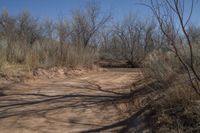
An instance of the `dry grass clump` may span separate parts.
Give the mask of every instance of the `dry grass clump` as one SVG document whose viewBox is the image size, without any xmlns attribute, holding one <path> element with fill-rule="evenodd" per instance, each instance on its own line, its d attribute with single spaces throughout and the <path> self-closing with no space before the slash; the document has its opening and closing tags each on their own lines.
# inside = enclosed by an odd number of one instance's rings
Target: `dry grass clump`
<svg viewBox="0 0 200 133">
<path fill-rule="evenodd" d="M 1 72 L 1 68 L 6 61 L 6 53 L 5 55 L 6 51 L 5 53 L 5 48 L 3 48 L 0 44 L 0 70 Z"/>
<path fill-rule="evenodd" d="M 200 97 L 189 88 L 189 89 L 183 86 L 181 87 L 175 87 L 171 88 L 166 92 L 165 93 L 165 97 L 162 99 L 158 101 L 153 102 L 150 106 L 151 108 L 150 114 L 147 115 L 146 119 L 153 132 L 193 132 L 195 133 L 200 132 L 200 111 L 199 113 L 200 105 Z"/>
<path fill-rule="evenodd" d="M 0 78 L 13 81 L 18 82 L 22 82 L 29 79 L 33 77 L 33 74 L 31 70 L 30 72 L 30 68 L 29 70 L 25 65 L 20 64 L 16 64 L 4 63 L 1 68 L 0 71 Z"/>
<path fill-rule="evenodd" d="M 150 113 L 146 117 L 149 125 L 153 132 L 200 132 L 200 115 L 199 111 L 200 107 L 200 98 L 198 94 L 194 91 L 191 85 L 186 72 L 173 53 L 159 51 L 155 51 L 149 55 L 146 60 L 144 64 L 145 69 L 144 74 L 160 82 L 164 89 L 162 93 L 159 90 L 159 95 L 163 95 L 163 97 L 150 103 Z M 199 71 L 198 61 L 199 53 L 195 52 L 194 55 L 196 63 L 195 62 L 195 66 Z M 187 56 L 185 56 L 184 60 L 188 60 Z M 195 49 L 197 51 L 200 49 Z"/>
<path fill-rule="evenodd" d="M 5 62 L 4 58 L 3 57 L 2 55 L 1 57 L 2 53 L 0 56 L 0 71 L 1 69 L 1 68 Z"/>
<path fill-rule="evenodd" d="M 25 65 L 23 66 L 28 68 L 26 69 L 32 70 L 38 68 L 49 68 L 59 66 L 70 68 L 75 68 L 82 67 L 91 68 L 93 65 L 96 59 L 96 50 L 92 48 L 88 47 L 84 48 L 75 46 L 67 46 L 62 49 L 64 53 L 61 59 L 61 57 L 60 57 L 59 44 L 53 43 L 54 44 L 49 44 L 36 42 L 33 46 L 32 48 L 28 48 L 24 53 L 17 45 L 13 53 L 11 58 L 9 58 L 13 61 L 9 62 L 6 59 L 6 52 L 4 49 L 0 49 L 0 52 L 2 56 L 0 58 L 0 69 L 2 65 L 8 63 L 11 65 Z"/>
<path fill-rule="evenodd" d="M 180 71 L 181 73 L 181 66 L 179 62 L 176 58 L 175 55 L 169 52 L 166 53 L 161 51 L 155 51 L 150 54 L 149 55 L 145 60 L 143 65 L 145 69 L 143 71 L 145 75 L 163 83 L 165 83 L 169 82 L 177 76 Z"/>
<path fill-rule="evenodd" d="M 45 41 L 41 42 L 37 41 L 32 45 L 34 46 L 27 48 L 24 52 L 20 47 L 19 42 L 13 43 L 13 47 L 15 47 L 12 52 L 12 57 L 11 55 L 8 62 L 7 58 L 7 54 L 6 47 L 2 47 L 5 45 L 0 45 L 0 58 L 0 78 L 2 78 L 16 81 L 20 81 L 24 80 L 24 77 L 28 79 L 33 77 L 33 72 L 38 69 L 44 69 L 48 70 L 55 67 L 60 68 L 66 68 L 68 71 L 72 69 L 76 69 L 80 68 L 85 69 L 90 69 L 94 67 L 94 63 L 97 57 L 96 56 L 96 51 L 94 48 L 88 47 L 82 48 L 84 47 L 79 47 L 75 45 L 71 45 L 65 44 L 65 45 L 62 49 L 63 53 L 64 53 L 61 58 L 60 55 L 60 49 L 59 51 L 60 44 L 57 42 L 49 41 Z M 53 76 L 52 72 L 50 72 L 50 76 L 52 74 Z"/>
<path fill-rule="evenodd" d="M 55 22 L 48 20 L 44 21 L 40 21 L 28 12 L 24 11 L 19 14 L 15 16 L 9 14 L 8 10 L 3 10 L 0 14 L 0 55 L 4 55 L 0 59 L 0 66 L 6 62 L 12 65 L 23 65 L 30 70 L 38 68 L 64 67 L 71 68 L 83 67 L 92 68 L 93 64 L 96 59 L 97 50 L 96 50 L 99 44 L 99 39 L 97 35 L 111 18 L 110 14 L 101 14 L 101 10 L 99 6 L 94 2 L 89 3 L 82 9 L 73 11 L 70 18 L 63 16 Z"/>
</svg>

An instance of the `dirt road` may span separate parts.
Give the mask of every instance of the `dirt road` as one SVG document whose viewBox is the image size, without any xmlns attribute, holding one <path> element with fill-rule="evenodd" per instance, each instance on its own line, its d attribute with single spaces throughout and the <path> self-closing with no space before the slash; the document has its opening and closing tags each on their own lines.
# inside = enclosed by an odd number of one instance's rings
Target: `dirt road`
<svg viewBox="0 0 200 133">
<path fill-rule="evenodd" d="M 131 85 L 141 79 L 141 75 L 138 69 L 111 69 L 103 72 L 92 72 L 71 78 L 69 77 L 62 77 L 47 79 L 37 79 L 33 81 L 29 81 L 24 83 L 7 83 L 1 84 L 0 91 L 1 89 L 0 104 L 0 133 L 60 133 L 83 132 L 102 127 L 116 122 L 122 119 L 128 115 L 128 113 L 126 109 L 129 91 Z M 115 132 L 119 127 L 103 132 Z"/>
</svg>

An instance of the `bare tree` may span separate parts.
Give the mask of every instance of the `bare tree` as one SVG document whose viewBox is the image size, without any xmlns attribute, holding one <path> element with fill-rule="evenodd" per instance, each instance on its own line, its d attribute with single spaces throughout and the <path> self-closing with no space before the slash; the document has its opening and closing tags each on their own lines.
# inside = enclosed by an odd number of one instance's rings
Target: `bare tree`
<svg viewBox="0 0 200 133">
<path fill-rule="evenodd" d="M 153 50 L 154 46 L 154 40 L 153 36 L 155 27 L 152 22 L 151 24 L 143 23 L 142 22 L 138 20 L 136 16 L 132 14 L 131 14 L 127 17 L 126 17 L 122 23 L 115 26 L 115 30 L 114 32 L 117 36 L 119 39 L 120 44 L 121 42 L 122 55 L 124 55 L 124 58 L 133 66 L 138 66 L 143 60 L 148 53 L 149 52 Z"/>
<path fill-rule="evenodd" d="M 2 35 L 2 36 L 6 41 L 7 46 L 6 51 L 7 56 L 6 54 L 7 61 L 12 62 L 12 58 L 14 50 L 14 48 L 12 42 L 14 42 L 16 38 L 16 29 L 15 25 L 16 19 L 13 17 L 9 16 L 8 12 L 6 11 L 8 10 L 4 10 L 1 14 L 0 19 L 0 27 Z"/>
<path fill-rule="evenodd" d="M 29 12 L 25 11 L 23 11 L 17 18 L 17 30 L 19 38 L 22 41 L 24 41 L 24 45 L 31 47 L 34 42 L 38 39 L 40 38 L 40 31 L 37 21 L 37 19 L 36 19 L 32 16 L 31 15 Z"/>
<path fill-rule="evenodd" d="M 64 60 L 64 46 L 66 43 L 66 41 L 71 34 L 71 32 L 72 32 L 69 24 L 66 19 L 63 18 L 58 21 L 60 22 L 58 22 L 56 27 L 59 39 L 60 45 L 58 53 L 59 52 L 60 54 L 60 56 L 61 64 Z"/>
<path fill-rule="evenodd" d="M 15 57 L 17 62 L 24 62 L 26 58 L 29 53 L 29 51 L 33 46 L 33 45 L 37 40 L 41 39 L 41 30 L 39 25 L 37 19 L 32 16 L 29 12 L 25 11 L 22 11 L 16 18 L 16 27 L 17 41 L 12 43 L 16 43 L 16 47 L 17 49 L 15 53 Z"/>
<path fill-rule="evenodd" d="M 100 10 L 100 8 L 97 3 L 93 2 L 89 2 L 91 3 L 88 3 L 85 10 L 77 10 L 73 12 L 73 38 L 74 42 L 75 42 L 79 45 L 84 45 L 82 46 L 87 47 L 90 43 L 90 42 L 95 35 L 99 30 L 101 28 L 108 22 L 111 17 L 111 15 L 102 16 Z"/>
<path fill-rule="evenodd" d="M 43 30 L 45 38 L 48 39 L 53 40 L 53 36 L 55 35 L 53 35 L 55 30 L 55 26 L 53 22 L 49 19 L 45 20 L 45 21 L 43 25 Z"/>
<path fill-rule="evenodd" d="M 200 43 L 200 27 L 198 27 L 194 25 L 190 25 L 187 32 L 188 32 L 189 36 L 191 40 L 191 42 L 198 44 Z"/>
<path fill-rule="evenodd" d="M 146 54 L 147 54 L 152 51 L 156 48 L 160 47 L 160 44 L 159 43 L 155 43 L 156 39 L 154 34 L 155 34 L 156 25 L 153 21 L 149 23 L 147 23 L 149 22 L 145 23 L 144 29 L 145 27 L 144 32 L 144 50 Z"/>
<path fill-rule="evenodd" d="M 161 30 L 168 40 L 168 44 L 171 48 L 171 51 L 174 52 L 177 57 L 187 72 L 189 80 L 192 86 L 197 94 L 200 95 L 200 88 L 199 86 L 200 76 L 195 68 L 194 64 L 194 60 L 193 45 L 190 37 L 188 31 L 187 33 L 188 24 L 192 15 L 193 11 L 194 4 L 194 0 L 190 0 L 191 4 L 189 11 L 189 15 L 185 15 L 185 1 L 183 0 L 173 0 L 155 1 L 151 0 L 151 4 L 149 5 L 145 5 L 147 6 L 152 10 L 159 24 Z M 185 54 L 185 48 L 186 50 L 185 44 L 188 45 L 190 62 L 189 63 L 183 58 L 187 55 L 182 55 Z M 177 27 L 177 23 L 178 21 L 178 25 Z M 183 37 L 181 35 L 182 33 Z"/>
</svg>

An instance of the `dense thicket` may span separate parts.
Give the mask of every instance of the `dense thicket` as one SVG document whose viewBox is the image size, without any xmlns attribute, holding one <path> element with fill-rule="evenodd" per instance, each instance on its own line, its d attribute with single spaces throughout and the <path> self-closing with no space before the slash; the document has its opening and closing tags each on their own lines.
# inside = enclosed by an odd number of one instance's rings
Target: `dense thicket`
<svg viewBox="0 0 200 133">
<path fill-rule="evenodd" d="M 133 67 L 143 67 L 145 77 L 150 77 L 157 82 L 164 88 L 164 98 L 152 105 L 153 111 L 158 113 L 158 117 L 166 117 L 170 119 L 168 125 L 175 123 L 170 111 L 166 114 L 165 111 L 176 107 L 183 108 L 185 112 L 182 112 L 186 118 L 185 113 L 188 115 L 186 111 L 191 112 L 191 108 L 200 107 L 193 104 L 194 102 L 199 101 L 200 91 L 200 27 L 190 24 L 189 21 L 191 17 L 195 1 L 191 0 L 191 8 L 188 13 L 184 10 L 186 5 L 183 0 L 171 0 L 155 1 L 151 0 L 149 5 L 144 3 L 144 5 L 152 10 L 154 17 L 146 20 L 142 20 L 135 15 L 131 13 L 118 22 L 114 22 L 110 14 L 103 14 L 99 6 L 95 3 L 88 3 L 85 8 L 73 11 L 70 18 L 63 17 L 55 21 L 47 20 L 42 22 L 37 19 L 27 12 L 23 12 L 16 16 L 11 15 L 5 10 L 1 12 L 0 17 L 0 69 L 6 64 L 19 64 L 32 69 L 41 67 L 46 68 L 57 66 L 72 67 L 86 67 L 90 68 L 97 62 L 103 60 L 108 60 L 111 62 L 115 60 L 122 61 Z M 199 118 L 200 114 L 192 110 L 198 118 L 196 123 L 200 123 Z M 194 128 L 198 128 L 195 132 L 199 132 L 199 127 Z"/>
<path fill-rule="evenodd" d="M 99 6 L 91 1 L 83 10 L 75 10 L 72 14 L 72 18 L 69 22 L 69 19 L 64 17 L 61 18 L 56 22 L 49 20 L 42 22 L 35 18 L 28 12 L 23 12 L 16 16 L 12 16 L 5 10 L 1 12 L 0 17 L 0 53 L 1 55 L 0 60 L 2 66 L 4 62 L 10 63 L 23 64 L 29 66 L 30 68 L 59 66 L 74 67 L 80 66 L 87 67 L 91 67 L 97 58 L 96 54 L 97 48 L 97 40 L 96 36 L 100 29 L 110 20 L 110 15 L 102 15 Z"/>
</svg>

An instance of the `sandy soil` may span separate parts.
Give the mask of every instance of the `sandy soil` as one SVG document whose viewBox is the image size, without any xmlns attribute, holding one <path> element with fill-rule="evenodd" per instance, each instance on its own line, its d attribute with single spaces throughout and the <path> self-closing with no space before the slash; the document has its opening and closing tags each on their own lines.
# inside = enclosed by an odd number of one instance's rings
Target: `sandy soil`
<svg viewBox="0 0 200 133">
<path fill-rule="evenodd" d="M 23 83 L 9 82 L 2 82 L 0 85 L 0 133 L 59 133 L 86 132 L 90 130 L 103 127 L 119 121 L 125 117 L 128 117 L 128 112 L 126 111 L 128 100 L 127 96 L 130 91 L 130 86 L 140 80 L 142 76 L 138 69 L 110 69 L 106 71 L 96 72 L 89 72 L 85 74 L 73 77 L 56 77 L 48 79 L 49 78 L 39 78 L 34 80 L 30 80 Z M 102 131 L 103 132 L 115 132 L 120 126 L 112 130 Z"/>
</svg>

